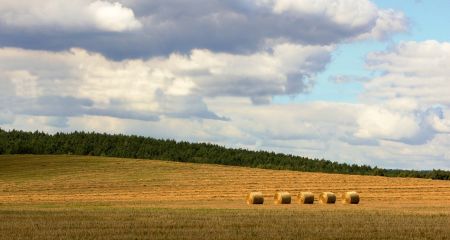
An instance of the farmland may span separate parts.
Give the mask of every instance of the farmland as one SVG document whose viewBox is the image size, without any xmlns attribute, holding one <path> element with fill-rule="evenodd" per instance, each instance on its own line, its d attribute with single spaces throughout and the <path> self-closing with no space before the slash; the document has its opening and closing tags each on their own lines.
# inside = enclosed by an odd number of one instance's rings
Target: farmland
<svg viewBox="0 0 450 240">
<path fill-rule="evenodd" d="M 357 239 L 447 239 L 450 234 L 450 181 L 407 178 L 391 178 L 376 176 L 365 176 L 299 172 L 189 163 L 184 163 L 147 160 L 76 156 L 0 155 L 0 239 L 133 239 L 137 238 L 168 239 L 182 238 L 191 239 L 238 239 L 246 238 L 301 239 L 334 239 L 338 238 Z M 294 197 L 292 205 L 274 205 L 272 199 L 276 190 L 287 191 L 295 195 L 302 191 L 315 192 L 316 202 L 312 205 L 299 205 Z M 266 204 L 258 206 L 245 205 L 245 195 L 253 190 L 263 191 Z M 362 200 L 358 205 L 341 205 L 340 193 L 351 190 L 359 192 Z M 320 205 L 317 201 L 318 192 L 331 191 L 338 194 L 338 202 L 334 205 Z"/>
</svg>

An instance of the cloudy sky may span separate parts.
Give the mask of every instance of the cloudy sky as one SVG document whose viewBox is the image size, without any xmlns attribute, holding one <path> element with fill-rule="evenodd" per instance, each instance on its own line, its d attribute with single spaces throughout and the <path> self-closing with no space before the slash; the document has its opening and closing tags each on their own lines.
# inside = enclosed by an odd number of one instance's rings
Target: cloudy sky
<svg viewBox="0 0 450 240">
<path fill-rule="evenodd" d="M 38 130 L 49 132 L 82 130 L 89 131 L 132 134 L 197 142 L 210 142 L 231 147 L 268 150 L 351 163 L 366 164 L 388 168 L 427 169 L 437 168 L 450 169 L 450 17 L 450 1 L 446 0 L 150 0 L 0 0 L 0 128 L 5 129 Z"/>
</svg>

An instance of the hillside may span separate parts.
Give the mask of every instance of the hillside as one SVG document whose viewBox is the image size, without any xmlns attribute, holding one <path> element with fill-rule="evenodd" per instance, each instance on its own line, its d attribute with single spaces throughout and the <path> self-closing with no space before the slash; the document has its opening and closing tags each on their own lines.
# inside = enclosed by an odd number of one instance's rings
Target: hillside
<svg viewBox="0 0 450 240">
<path fill-rule="evenodd" d="M 303 171 L 304 172 L 317 172 L 381 176 L 426 178 L 446 180 L 450 179 L 450 171 L 434 170 L 420 171 L 385 169 L 363 165 L 350 164 L 333 162 L 328 160 L 311 159 L 303 157 L 263 151 L 253 151 L 242 149 L 231 149 L 212 144 L 180 142 L 135 136 L 115 135 L 82 132 L 49 134 L 37 132 L 7 131 L 0 130 L 0 154 L 66 154 L 148 159 L 156 159 L 183 162 L 204 163 L 228 165 L 270 169 Z"/>
<path fill-rule="evenodd" d="M 323 191 L 332 191 L 338 193 L 351 190 L 359 191 L 362 198 L 361 206 L 366 207 L 389 205 L 420 204 L 431 205 L 450 204 L 450 182 L 423 179 L 401 178 L 314 173 L 258 169 L 217 165 L 169 162 L 98 157 L 72 156 L 0 156 L 0 184 L 2 188 L 0 195 L 0 202 L 17 203 L 36 203 L 97 202 L 97 201 L 114 203 L 127 201 L 136 202 L 145 202 L 167 206 L 176 206 L 186 201 L 191 208 L 210 204 L 231 207 L 246 207 L 243 199 L 248 192 L 256 190 L 261 191 L 270 199 L 276 190 L 285 190 L 294 194 L 303 191 L 311 191 L 317 194 Z M 267 201 L 268 205 L 272 205 L 271 201 Z"/>
<path fill-rule="evenodd" d="M 0 239 L 191 239 L 385 239 L 446 239 L 450 234 L 450 182 L 438 180 L 315 173 L 273 170 L 206 164 L 185 163 L 151 160 L 80 156 L 2 155 L 0 162 Z M 345 205 L 338 202 L 332 205 L 324 205 L 316 203 L 312 205 L 300 205 L 295 201 L 289 205 L 275 205 L 271 200 L 275 190 L 284 190 L 296 194 L 307 189 L 317 194 L 324 190 L 338 192 L 356 190 L 361 194 L 361 202 L 357 205 Z M 244 202 L 246 193 L 252 190 L 262 191 L 266 199 L 265 205 L 249 206 Z"/>
</svg>

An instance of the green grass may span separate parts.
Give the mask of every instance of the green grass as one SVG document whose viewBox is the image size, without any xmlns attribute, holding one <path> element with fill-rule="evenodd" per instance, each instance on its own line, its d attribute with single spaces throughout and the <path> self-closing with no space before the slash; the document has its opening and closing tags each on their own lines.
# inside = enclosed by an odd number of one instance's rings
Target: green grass
<svg viewBox="0 0 450 240">
<path fill-rule="evenodd" d="M 448 214 L 430 214 L 424 215 L 392 213 L 381 211 L 364 211 L 346 210 L 334 211 L 320 210 L 300 212 L 286 209 L 280 210 L 259 209 L 245 210 L 221 209 L 112 209 L 95 210 L 34 210 L 14 211 L 0 210 L 0 239 L 323 239 L 422 239 L 447 239 L 450 235 L 450 222 Z"/>
</svg>

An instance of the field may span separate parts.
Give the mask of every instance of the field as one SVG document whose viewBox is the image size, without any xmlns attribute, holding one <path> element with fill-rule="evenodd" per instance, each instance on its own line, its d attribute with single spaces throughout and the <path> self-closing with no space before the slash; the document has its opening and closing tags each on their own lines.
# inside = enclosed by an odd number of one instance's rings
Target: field
<svg viewBox="0 0 450 240">
<path fill-rule="evenodd" d="M 313 173 L 268 170 L 226 166 L 142 160 L 73 156 L 19 156 L 0 156 L 0 239 L 224 239 L 246 239 L 250 238 L 295 239 L 450 239 L 450 181 Z M 335 205 L 319 205 L 316 197 L 320 191 L 344 192 L 351 190 L 359 191 L 362 203 L 355 205 L 342 205 L 339 199 Z M 276 190 L 290 191 L 293 195 L 305 190 L 316 193 L 315 205 L 301 205 L 294 202 L 290 205 L 276 205 L 271 202 Z M 258 206 L 245 205 L 245 195 L 252 190 L 263 191 L 266 204 Z"/>
</svg>

